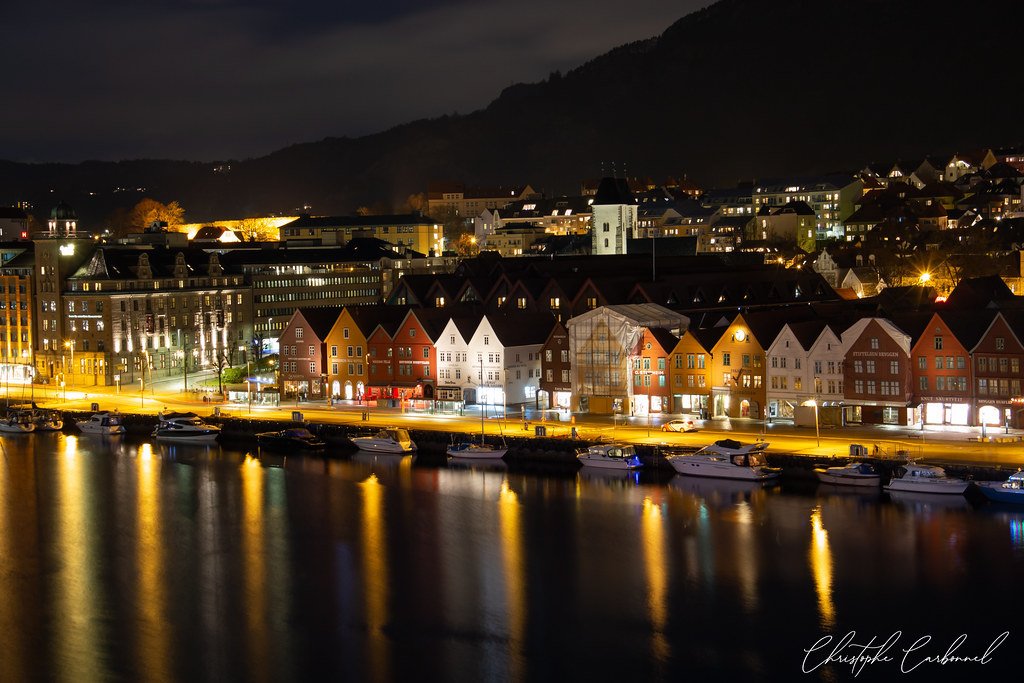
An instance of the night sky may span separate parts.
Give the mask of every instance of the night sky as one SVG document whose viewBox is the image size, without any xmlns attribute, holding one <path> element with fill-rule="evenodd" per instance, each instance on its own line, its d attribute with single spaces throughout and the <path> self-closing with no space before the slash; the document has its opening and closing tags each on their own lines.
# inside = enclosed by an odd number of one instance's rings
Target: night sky
<svg viewBox="0 0 1024 683">
<path fill-rule="evenodd" d="M 0 107 L 0 158 L 24 161 L 78 161 L 86 159 L 168 158 L 210 160 L 259 156 L 290 144 L 334 136 L 359 136 L 418 118 L 468 112 L 485 106 L 511 83 L 541 80 L 554 70 L 568 70 L 623 43 L 657 35 L 682 16 L 709 3 L 705 0 L 378 0 L 365 3 L 322 0 L 38 0 L 0 8 L 0 22 L 4 23 L 5 106 Z"/>
</svg>

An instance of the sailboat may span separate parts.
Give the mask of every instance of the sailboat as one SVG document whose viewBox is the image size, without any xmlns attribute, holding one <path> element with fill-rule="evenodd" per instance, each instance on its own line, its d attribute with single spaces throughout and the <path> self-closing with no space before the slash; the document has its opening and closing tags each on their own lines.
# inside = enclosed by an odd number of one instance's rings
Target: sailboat
<svg viewBox="0 0 1024 683">
<path fill-rule="evenodd" d="M 485 438 L 485 408 L 481 407 L 481 428 L 480 443 L 475 443 L 467 438 L 460 442 L 451 444 L 446 450 L 448 456 L 461 459 L 502 459 L 508 449 L 504 442 L 504 437 L 502 437 L 502 446 L 488 444 Z"/>
</svg>

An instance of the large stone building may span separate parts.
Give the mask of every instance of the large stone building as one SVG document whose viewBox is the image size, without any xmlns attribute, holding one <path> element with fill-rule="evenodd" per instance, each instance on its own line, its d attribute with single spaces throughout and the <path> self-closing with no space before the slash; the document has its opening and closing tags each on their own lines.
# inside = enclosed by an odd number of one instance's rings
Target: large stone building
<svg viewBox="0 0 1024 683">
<path fill-rule="evenodd" d="M 418 214 L 395 215 L 341 216 L 303 216 L 280 227 L 281 239 L 287 241 L 318 241 L 322 244 L 344 244 L 356 237 L 371 237 L 388 242 L 400 249 L 408 249 L 424 255 L 441 255 L 444 249 L 443 227 L 431 217 Z"/>
</svg>

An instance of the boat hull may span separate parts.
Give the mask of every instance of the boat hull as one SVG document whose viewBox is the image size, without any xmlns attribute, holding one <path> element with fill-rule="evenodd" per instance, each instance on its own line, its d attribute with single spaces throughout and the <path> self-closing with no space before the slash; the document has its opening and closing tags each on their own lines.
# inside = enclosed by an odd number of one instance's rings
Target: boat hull
<svg viewBox="0 0 1024 683">
<path fill-rule="evenodd" d="M 639 469 L 642 465 L 638 459 L 632 458 L 619 458 L 603 457 L 580 455 L 578 459 L 582 466 L 600 469 L 615 470 L 630 470 Z"/>
<path fill-rule="evenodd" d="M 884 489 L 890 491 L 917 493 L 963 495 L 969 485 L 968 481 L 951 479 L 926 481 L 907 481 L 903 479 L 893 479 Z"/>
<path fill-rule="evenodd" d="M 994 502 L 1024 505 L 1024 489 L 1012 489 L 1004 488 L 1001 482 L 976 482 L 978 487 L 983 495 L 988 499 Z"/>
<path fill-rule="evenodd" d="M 449 447 L 446 451 L 447 455 L 451 457 L 469 460 L 473 459 L 490 460 L 503 458 L 507 452 L 508 448 L 498 448 L 494 449 L 477 446 L 465 446 L 460 445 Z"/>
<path fill-rule="evenodd" d="M 109 427 L 98 427 L 90 425 L 86 423 L 75 423 L 81 432 L 88 434 L 96 434 L 112 436 L 123 434 L 125 430 L 123 426 Z"/>
<path fill-rule="evenodd" d="M 407 454 L 414 452 L 416 450 L 415 446 L 406 447 L 399 443 L 389 443 L 371 438 L 357 437 L 350 440 L 362 451 L 374 453 Z"/>
<path fill-rule="evenodd" d="M 867 475 L 848 473 L 829 472 L 828 470 L 815 470 L 816 476 L 821 483 L 833 485 L 863 487 L 878 487 L 880 483 L 880 475 Z"/>
<path fill-rule="evenodd" d="M 190 434 L 173 433 L 169 434 L 154 433 L 153 436 L 159 441 L 171 443 L 215 443 L 220 433 L 218 430 L 217 432 Z"/>
<path fill-rule="evenodd" d="M 692 456 L 675 456 L 668 459 L 670 464 L 680 475 L 750 481 L 767 481 L 777 478 L 781 472 L 762 467 L 737 466 L 726 462 L 719 464 L 691 460 Z"/>
<path fill-rule="evenodd" d="M 4 424 L 0 425 L 0 433 L 11 434 L 25 434 L 35 432 L 35 425 L 30 423 L 29 424 L 17 423 L 19 424 L 12 425 Z"/>
</svg>

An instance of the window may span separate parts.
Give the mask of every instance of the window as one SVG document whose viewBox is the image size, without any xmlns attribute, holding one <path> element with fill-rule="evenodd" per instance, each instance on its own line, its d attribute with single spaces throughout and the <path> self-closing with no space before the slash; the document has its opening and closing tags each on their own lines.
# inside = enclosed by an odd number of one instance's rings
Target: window
<svg viewBox="0 0 1024 683">
<path fill-rule="evenodd" d="M 722 357 L 723 361 L 723 365 L 727 367 L 731 366 L 731 356 L 729 352 L 724 352 Z"/>
<path fill-rule="evenodd" d="M 310 374 L 315 374 L 316 372 L 316 367 L 314 362 L 310 362 L 309 365 L 309 370 Z"/>
<path fill-rule="evenodd" d="M 876 370 L 875 360 L 867 360 L 865 364 L 867 374 L 875 374 Z"/>
<path fill-rule="evenodd" d="M 870 347 L 873 351 L 879 349 L 879 342 L 878 338 L 871 338 L 870 341 Z"/>
<path fill-rule="evenodd" d="M 996 350 L 1005 350 L 1005 338 L 1001 337 L 997 337 L 995 340 L 995 346 Z"/>
<path fill-rule="evenodd" d="M 686 365 L 687 369 L 695 369 L 695 354 L 687 354 L 686 359 Z"/>
<path fill-rule="evenodd" d="M 705 369 L 705 354 L 698 354 L 697 359 L 697 369 Z"/>
<path fill-rule="evenodd" d="M 943 337 L 939 336 L 935 336 L 933 340 L 935 350 L 943 350 Z"/>
<path fill-rule="evenodd" d="M 934 366 L 935 364 L 935 369 L 942 369 L 943 367 L 943 357 L 941 356 L 936 356 L 935 359 Z"/>
<path fill-rule="evenodd" d="M 918 359 L 918 368 L 922 370 L 927 369 L 927 358 L 921 355 Z"/>
<path fill-rule="evenodd" d="M 553 355 L 552 350 L 548 349 L 546 350 L 545 351 L 545 361 L 548 362 L 552 362 L 553 358 Z"/>
<path fill-rule="evenodd" d="M 315 354 L 315 347 L 311 345 L 309 346 L 308 347 L 308 356 L 312 358 Z"/>
<path fill-rule="evenodd" d="M 302 340 L 304 335 L 304 328 L 300 327 L 295 328 L 295 332 L 294 336 L 296 341 Z"/>
<path fill-rule="evenodd" d="M 483 339 L 484 346 L 485 345 L 489 345 L 489 336 L 487 335 L 485 335 Z"/>
<path fill-rule="evenodd" d="M 945 376 L 937 376 L 936 379 L 936 391 L 945 391 Z"/>
<path fill-rule="evenodd" d="M 899 374 L 899 361 L 895 360 L 890 362 L 890 374 L 896 375 Z"/>
<path fill-rule="evenodd" d="M 338 355 L 338 348 L 335 344 L 330 347 L 331 348 L 331 352 L 330 353 L 331 357 L 337 357 Z"/>
<path fill-rule="evenodd" d="M 425 359 L 429 359 L 430 357 L 430 347 L 426 346 L 424 346 L 422 350 L 424 360 Z"/>
<path fill-rule="evenodd" d="M 919 379 L 919 391 L 928 391 L 928 376 L 920 376 Z"/>
</svg>

